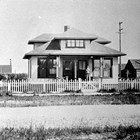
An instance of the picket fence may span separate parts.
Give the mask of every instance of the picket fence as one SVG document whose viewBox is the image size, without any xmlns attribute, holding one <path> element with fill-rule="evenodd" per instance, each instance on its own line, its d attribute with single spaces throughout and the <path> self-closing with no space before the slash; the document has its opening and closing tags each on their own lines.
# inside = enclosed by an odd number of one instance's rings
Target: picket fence
<svg viewBox="0 0 140 140">
<path fill-rule="evenodd" d="M 84 80 L 84 81 L 80 79 L 76 80 L 43 80 L 45 79 L 37 80 L 33 80 L 27 79 L 29 80 L 20 80 L 4 81 L 0 81 L 0 92 L 4 92 L 19 93 L 60 93 L 75 92 L 79 93 L 80 92 L 96 92 L 100 90 L 110 90 L 114 89 L 118 91 L 123 90 L 133 89 L 139 91 L 140 91 L 140 79 L 130 80 L 126 80 L 122 79 L 118 80 L 118 84 L 108 83 L 110 82 L 106 83 L 102 82 L 100 79 L 96 79 L 88 81 L 89 80 Z"/>
</svg>

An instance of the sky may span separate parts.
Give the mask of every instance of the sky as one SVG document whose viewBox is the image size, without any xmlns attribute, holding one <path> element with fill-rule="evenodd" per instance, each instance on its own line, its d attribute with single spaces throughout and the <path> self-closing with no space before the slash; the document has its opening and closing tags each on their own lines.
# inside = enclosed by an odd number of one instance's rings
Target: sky
<svg viewBox="0 0 140 140">
<path fill-rule="evenodd" d="M 10 63 L 10 58 L 12 61 L 12 71 L 18 73 L 27 73 L 28 69 L 28 61 L 22 58 L 25 54 L 33 49 L 33 45 L 28 45 L 28 41 L 41 34 L 46 33 L 62 33 L 64 30 L 64 25 L 67 25 L 71 27 L 76 28 L 84 32 L 88 33 L 92 33 L 111 41 L 112 42 L 106 46 L 119 50 L 119 37 L 118 33 L 119 27 L 119 22 L 123 22 L 122 25 L 123 30 L 122 39 L 122 52 L 128 55 L 122 57 L 122 63 L 127 63 L 127 59 L 140 59 L 140 0 L 0 0 L 0 61 L 0 65 L 6 65 Z"/>
</svg>

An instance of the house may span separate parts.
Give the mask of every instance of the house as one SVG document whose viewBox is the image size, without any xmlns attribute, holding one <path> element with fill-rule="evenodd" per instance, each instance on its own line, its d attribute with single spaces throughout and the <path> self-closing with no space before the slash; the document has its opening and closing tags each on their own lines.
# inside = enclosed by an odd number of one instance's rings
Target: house
<svg viewBox="0 0 140 140">
<path fill-rule="evenodd" d="M 125 70 L 124 68 L 126 75 L 125 73 L 126 77 L 127 78 L 134 78 L 132 79 L 136 78 L 140 78 L 140 59 L 129 59 L 125 67 Z"/>
<path fill-rule="evenodd" d="M 12 72 L 12 62 L 10 58 L 10 65 L 0 65 L 0 74 L 11 74 Z"/>
<path fill-rule="evenodd" d="M 31 40 L 27 43 L 33 45 L 33 50 L 25 54 L 23 58 L 28 60 L 28 68 L 29 78 L 33 79 L 50 78 L 58 78 L 62 79 L 66 77 L 69 79 L 79 79 L 77 78 L 86 79 L 86 70 L 88 66 L 90 70 L 90 77 L 93 78 L 102 78 L 102 80 L 113 82 L 118 82 L 118 57 L 120 56 L 124 56 L 125 54 L 119 51 L 110 48 L 106 46 L 105 45 L 111 42 L 94 34 L 89 34 L 81 31 L 74 28 L 68 29 L 66 25 L 64 29 L 64 32 L 60 34 L 43 34 Z"/>
<path fill-rule="evenodd" d="M 126 64 L 121 64 L 121 78 L 126 78 L 126 73 L 125 68 Z M 120 67 L 120 64 L 119 65 Z"/>
</svg>

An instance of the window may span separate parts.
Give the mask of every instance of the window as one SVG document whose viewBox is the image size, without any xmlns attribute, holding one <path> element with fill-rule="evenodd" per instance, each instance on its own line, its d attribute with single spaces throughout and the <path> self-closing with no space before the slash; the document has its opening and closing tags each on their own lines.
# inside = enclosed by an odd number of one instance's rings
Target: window
<svg viewBox="0 0 140 140">
<path fill-rule="evenodd" d="M 56 66 L 57 64 L 56 59 L 52 58 L 50 58 L 48 62 L 49 74 L 51 75 L 55 75 L 56 73 Z"/>
<path fill-rule="evenodd" d="M 39 58 L 38 61 L 38 78 L 55 78 L 56 76 L 56 64 L 57 66 L 56 58 Z"/>
<path fill-rule="evenodd" d="M 86 61 L 79 61 L 79 70 L 86 70 Z"/>
<path fill-rule="evenodd" d="M 38 78 L 47 78 L 47 70 L 46 72 L 47 68 L 47 59 L 45 58 L 39 58 L 38 61 Z"/>
<path fill-rule="evenodd" d="M 140 78 L 140 70 L 137 70 L 137 74 L 136 78 Z"/>
<path fill-rule="evenodd" d="M 95 58 L 97 59 L 93 59 L 93 77 L 100 77 L 101 75 L 101 64 L 102 66 L 102 75 L 104 78 L 108 78 L 112 77 L 112 59 L 110 58 L 104 58 L 102 62 L 102 65 L 100 59 L 101 58 Z"/>
<path fill-rule="evenodd" d="M 84 46 L 84 40 L 67 40 L 66 43 L 66 47 L 71 48 L 76 48 L 74 47 L 83 48 Z"/>
<path fill-rule="evenodd" d="M 93 77 L 100 77 L 100 59 L 93 59 Z"/>
<path fill-rule="evenodd" d="M 103 77 L 112 77 L 112 59 L 110 58 L 104 58 L 103 65 Z"/>
</svg>

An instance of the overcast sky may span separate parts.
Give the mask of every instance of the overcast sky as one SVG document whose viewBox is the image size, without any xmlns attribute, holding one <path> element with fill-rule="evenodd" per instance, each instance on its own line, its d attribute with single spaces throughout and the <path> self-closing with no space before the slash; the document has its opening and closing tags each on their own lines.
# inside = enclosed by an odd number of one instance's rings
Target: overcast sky
<svg viewBox="0 0 140 140">
<path fill-rule="evenodd" d="M 108 46 L 115 49 L 119 50 L 118 31 L 118 26 L 119 21 L 123 21 L 122 28 L 123 26 L 122 45 L 122 51 L 128 55 L 122 58 L 122 62 L 126 63 L 128 59 L 136 58 L 140 60 L 140 0 L 0 0 L 0 61 L 0 65 L 9 64 L 9 60 L 12 59 L 13 68 L 13 72 L 27 72 L 27 60 L 23 59 L 24 54 L 32 50 L 33 46 L 27 44 L 29 40 L 43 33 L 59 33 L 63 32 L 63 26 L 68 25 L 88 33 L 93 33 L 109 40 L 113 42 Z"/>
</svg>

